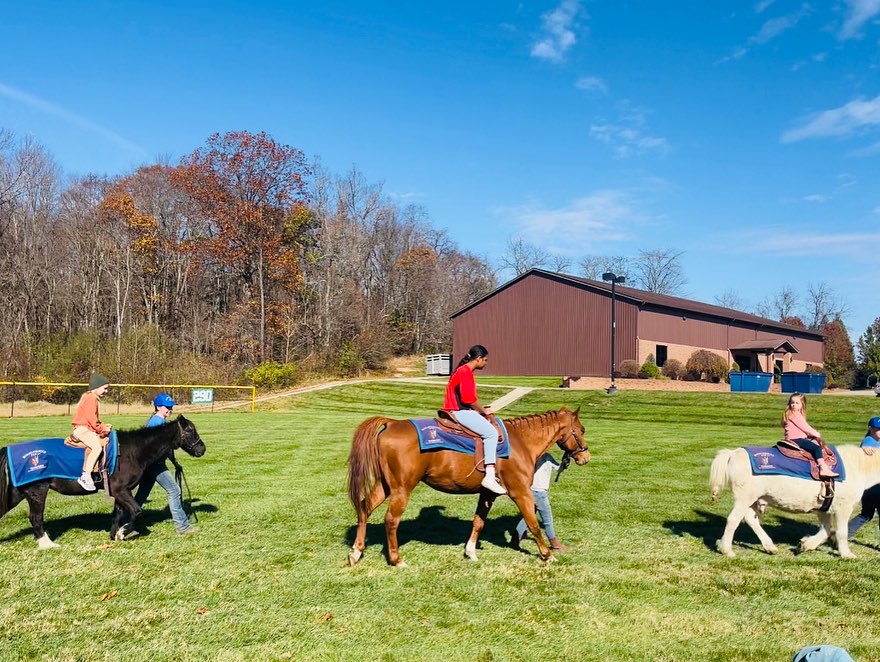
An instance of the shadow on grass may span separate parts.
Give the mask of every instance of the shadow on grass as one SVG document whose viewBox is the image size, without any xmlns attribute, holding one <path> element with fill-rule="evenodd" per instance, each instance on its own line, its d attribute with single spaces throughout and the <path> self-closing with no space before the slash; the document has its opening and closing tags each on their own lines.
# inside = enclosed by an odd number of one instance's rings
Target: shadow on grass
<svg viewBox="0 0 880 662">
<path fill-rule="evenodd" d="M 400 522 L 397 535 L 399 547 L 403 548 L 409 541 L 416 541 L 431 545 L 459 545 L 463 548 L 469 537 L 472 529 L 472 519 L 463 519 L 456 517 L 450 517 L 445 514 L 445 506 L 434 505 L 422 508 L 415 519 L 405 519 Z M 506 515 L 493 518 L 491 513 L 480 536 L 478 550 L 485 543 L 501 547 L 509 547 L 509 533 L 519 520 L 519 515 Z M 372 515 L 379 518 L 379 522 L 367 524 L 367 545 L 382 543 L 384 553 L 387 559 L 387 543 L 385 526 L 380 509 Z M 346 541 L 349 546 L 353 545 L 357 527 L 352 525 L 346 532 Z"/>
<path fill-rule="evenodd" d="M 69 516 L 52 520 L 46 519 L 44 526 L 49 537 L 55 540 L 62 536 L 69 530 L 75 529 L 96 532 L 106 532 L 108 539 L 111 525 L 111 517 L 112 509 L 109 503 L 107 513 L 87 513 Z M 167 506 L 160 510 L 145 509 L 137 521 L 137 529 L 141 535 L 149 535 L 148 526 L 171 519 L 170 512 Z M 203 513 L 212 513 L 218 510 L 213 504 L 201 502 L 194 498 L 188 510 L 196 514 Z M 34 536 L 30 525 L 0 539 L 0 543 L 13 541 Z M 28 508 L 26 504 L 17 506 L 21 508 Z"/>
<path fill-rule="evenodd" d="M 678 536 L 688 536 L 701 539 L 704 545 L 711 550 L 716 551 L 716 541 L 722 537 L 726 524 L 726 516 L 695 508 L 694 513 L 698 519 L 682 521 L 665 521 L 662 526 Z M 775 510 L 772 522 L 765 517 L 761 523 L 762 527 L 777 545 L 790 545 L 797 549 L 802 537 L 814 534 L 818 527 L 818 520 L 813 523 L 786 517 Z M 734 535 L 734 545 L 742 547 L 761 547 L 758 538 L 745 521 L 741 521 Z"/>
</svg>

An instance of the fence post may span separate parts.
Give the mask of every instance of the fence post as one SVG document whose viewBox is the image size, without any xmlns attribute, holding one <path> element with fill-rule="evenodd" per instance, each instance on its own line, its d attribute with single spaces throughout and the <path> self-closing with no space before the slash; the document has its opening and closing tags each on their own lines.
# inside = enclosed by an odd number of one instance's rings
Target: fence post
<svg viewBox="0 0 880 662">
<path fill-rule="evenodd" d="M 11 388 L 11 405 L 10 418 L 14 418 L 14 414 L 15 390 L 15 382 L 13 382 Z"/>
</svg>

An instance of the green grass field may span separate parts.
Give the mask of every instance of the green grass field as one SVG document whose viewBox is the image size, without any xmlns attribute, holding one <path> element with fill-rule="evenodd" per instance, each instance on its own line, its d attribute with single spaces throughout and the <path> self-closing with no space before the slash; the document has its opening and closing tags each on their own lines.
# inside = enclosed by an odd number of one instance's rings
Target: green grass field
<svg viewBox="0 0 880 662">
<path fill-rule="evenodd" d="M 829 546 L 796 558 L 791 551 L 801 537 L 815 530 L 815 517 L 769 512 L 764 524 L 782 552 L 767 556 L 745 524 L 736 532 L 737 559 L 726 559 L 713 550 L 732 502 L 728 491 L 717 505 L 708 500 L 708 467 L 717 449 L 776 441 L 785 398 L 779 395 L 622 392 L 612 398 L 599 391 L 536 390 L 500 414 L 510 416 L 580 405 L 594 461 L 586 467 L 572 467 L 550 491 L 558 532 L 570 550 L 550 565 L 540 562 L 530 541 L 523 555 L 506 546 L 518 513 L 510 500 L 499 498 L 483 536 L 477 564 L 461 558 L 477 498 L 441 494 L 423 486 L 416 490 L 400 528 L 401 551 L 410 568 L 389 568 L 384 557 L 383 506 L 370 523 L 366 557 L 355 569 L 344 566 L 356 519 L 345 492 L 345 463 L 354 426 L 376 413 L 400 417 L 429 415 L 439 404 L 443 386 L 379 383 L 348 386 L 273 402 L 257 413 L 218 413 L 193 416 L 209 451 L 202 459 L 183 458 L 201 529 L 195 537 L 176 537 L 159 487 L 144 514 L 149 533 L 126 543 L 108 544 L 109 506 L 100 496 L 73 498 L 50 493 L 47 516 L 49 534 L 63 547 L 38 552 L 22 504 L 0 521 L 0 660 L 66 660 L 790 660 L 794 651 L 807 644 L 831 643 L 845 647 L 860 662 L 880 659 L 877 590 L 880 572 L 877 524 L 866 525 L 852 545 L 859 561 L 843 562 Z M 880 413 L 872 398 L 818 396 L 810 399 L 810 420 L 831 443 L 858 443 L 869 416 Z M 0 443 L 67 433 L 67 418 L 0 419 Z M 134 427 L 146 420 L 142 417 L 104 417 L 119 427 Z M 490 401 L 508 389 L 482 385 L 481 400 Z"/>
</svg>

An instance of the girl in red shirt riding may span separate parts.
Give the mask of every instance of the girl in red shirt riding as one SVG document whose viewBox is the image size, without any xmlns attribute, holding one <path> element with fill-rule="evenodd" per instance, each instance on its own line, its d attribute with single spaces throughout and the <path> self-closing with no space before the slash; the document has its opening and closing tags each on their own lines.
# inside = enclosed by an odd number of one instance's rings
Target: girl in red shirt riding
<svg viewBox="0 0 880 662">
<path fill-rule="evenodd" d="M 450 378 L 446 390 L 444 409 L 451 412 L 459 423 L 481 436 L 483 443 L 486 474 L 481 482 L 483 487 L 497 494 L 506 494 L 506 490 L 497 479 L 495 471 L 496 451 L 498 440 L 497 431 L 487 418 L 491 415 L 490 410 L 479 403 L 473 371 L 483 369 L 487 363 L 488 350 L 480 345 L 474 345 L 459 363 L 457 368 Z"/>
</svg>

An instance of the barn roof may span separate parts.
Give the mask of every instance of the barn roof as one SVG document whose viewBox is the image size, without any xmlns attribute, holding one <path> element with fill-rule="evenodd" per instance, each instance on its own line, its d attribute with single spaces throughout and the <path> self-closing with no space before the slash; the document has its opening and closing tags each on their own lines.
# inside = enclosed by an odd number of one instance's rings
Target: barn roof
<svg viewBox="0 0 880 662">
<path fill-rule="evenodd" d="M 726 321 L 737 321 L 752 325 L 822 340 L 825 336 L 817 331 L 802 328 L 733 309 L 672 296 L 616 285 L 615 290 L 616 297 L 641 307 L 662 308 L 675 311 L 680 311 L 712 317 Z M 532 276 L 547 278 L 583 289 L 610 293 L 612 287 L 609 283 L 538 269 L 531 269 L 504 284 L 452 314 L 450 318 L 453 319 L 525 278 Z"/>
<path fill-rule="evenodd" d="M 777 339 L 757 339 L 743 342 L 729 348 L 731 350 L 746 350 L 753 351 L 776 352 L 783 350 L 787 353 L 798 353 L 797 348 L 790 342 L 786 340 L 781 342 Z"/>
</svg>

